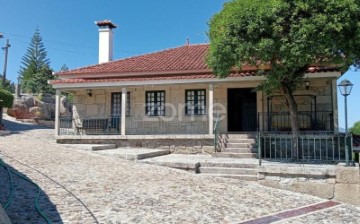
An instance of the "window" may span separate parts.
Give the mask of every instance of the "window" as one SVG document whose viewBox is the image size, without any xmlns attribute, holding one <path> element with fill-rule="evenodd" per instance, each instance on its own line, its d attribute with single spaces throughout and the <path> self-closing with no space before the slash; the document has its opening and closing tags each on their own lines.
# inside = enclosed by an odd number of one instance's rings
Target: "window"
<svg viewBox="0 0 360 224">
<path fill-rule="evenodd" d="M 147 91 L 146 94 L 146 115 L 151 116 L 165 116 L 165 91 Z"/>
<path fill-rule="evenodd" d="M 117 93 L 112 93 L 111 100 L 111 116 L 117 116 L 121 117 L 121 105 L 122 93 L 120 92 L 115 92 Z M 127 92 L 126 109 L 126 116 L 130 116 L 130 92 Z"/>
<path fill-rule="evenodd" d="M 186 115 L 205 115 L 206 113 L 206 90 L 186 90 L 185 93 L 186 97 L 185 95 L 186 104 L 185 111 Z"/>
</svg>

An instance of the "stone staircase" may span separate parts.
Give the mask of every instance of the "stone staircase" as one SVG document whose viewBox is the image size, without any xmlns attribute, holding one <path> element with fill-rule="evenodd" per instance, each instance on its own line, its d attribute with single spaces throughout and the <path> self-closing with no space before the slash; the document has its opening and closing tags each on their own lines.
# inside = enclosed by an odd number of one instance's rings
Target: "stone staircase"
<svg viewBox="0 0 360 224">
<path fill-rule="evenodd" d="M 256 134 L 254 133 L 249 133 L 245 134 L 232 134 L 220 135 L 219 140 L 219 144 L 220 152 L 215 153 L 214 155 L 215 157 L 236 158 L 257 158 L 257 153 Z"/>
<path fill-rule="evenodd" d="M 258 171 L 257 167 L 258 165 L 257 154 L 256 133 L 248 133 L 246 134 L 230 134 L 220 135 L 219 140 L 219 145 L 220 151 L 212 155 L 215 157 L 220 158 L 229 159 L 234 161 L 234 163 L 229 162 L 219 163 L 202 163 L 200 167 L 199 166 L 199 171 L 201 174 L 214 176 L 232 178 L 250 181 L 257 181 L 257 177 Z"/>
<path fill-rule="evenodd" d="M 199 174 L 204 175 L 218 177 L 232 178 L 237 179 L 251 181 L 257 181 L 258 179 L 257 177 L 258 171 L 257 167 L 258 165 L 256 161 L 253 162 L 247 161 L 243 163 L 203 163 L 199 168 Z"/>
</svg>

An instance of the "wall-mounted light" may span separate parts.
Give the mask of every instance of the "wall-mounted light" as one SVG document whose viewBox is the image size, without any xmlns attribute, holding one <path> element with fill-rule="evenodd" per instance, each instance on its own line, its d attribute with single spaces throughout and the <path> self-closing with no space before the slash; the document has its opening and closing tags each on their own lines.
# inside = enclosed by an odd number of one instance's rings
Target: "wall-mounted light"
<svg viewBox="0 0 360 224">
<path fill-rule="evenodd" d="M 306 90 L 308 90 L 310 86 L 310 82 L 309 78 L 305 78 L 305 80 L 304 81 Z"/>
<path fill-rule="evenodd" d="M 92 97 L 92 93 L 91 89 L 87 89 L 86 92 L 86 94 L 90 97 Z"/>
</svg>

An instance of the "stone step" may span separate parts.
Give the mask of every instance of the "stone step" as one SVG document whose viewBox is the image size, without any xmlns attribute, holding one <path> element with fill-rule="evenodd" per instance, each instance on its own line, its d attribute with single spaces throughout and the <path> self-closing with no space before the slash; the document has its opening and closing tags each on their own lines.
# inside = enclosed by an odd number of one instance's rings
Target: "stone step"
<svg viewBox="0 0 360 224">
<path fill-rule="evenodd" d="M 97 151 L 97 153 L 104 155 L 106 155 L 123 159 L 136 161 L 150 158 L 157 157 L 165 155 L 170 154 L 170 151 L 167 149 L 157 149 L 137 148 L 116 148 L 118 149 L 105 150 Z"/>
<path fill-rule="evenodd" d="M 255 148 L 258 146 L 254 143 L 225 143 L 225 147 L 228 148 Z"/>
<path fill-rule="evenodd" d="M 229 144 L 236 143 L 256 143 L 256 139 L 248 138 L 250 139 L 222 139 L 222 141 L 221 142 Z"/>
<path fill-rule="evenodd" d="M 220 135 L 220 137 L 230 139 L 253 139 L 257 137 L 256 134 L 252 133 L 247 133 L 245 134 L 224 134 Z"/>
<path fill-rule="evenodd" d="M 213 155 L 214 157 L 225 158 L 256 158 L 257 156 L 257 154 L 255 153 L 241 153 L 225 152 L 220 152 L 218 153 L 214 153 Z"/>
<path fill-rule="evenodd" d="M 93 145 L 89 146 L 91 151 L 106 150 L 112 149 L 116 149 L 116 145 L 114 144 L 102 144 L 100 145 Z"/>
<path fill-rule="evenodd" d="M 226 148 L 222 149 L 222 152 L 237 153 L 257 153 L 257 148 Z"/>
<path fill-rule="evenodd" d="M 202 173 L 220 174 L 224 174 L 229 175 L 227 174 L 234 175 L 232 174 L 239 175 L 257 175 L 258 171 L 257 169 L 249 168 L 238 168 L 220 167 L 205 167 L 201 166 L 199 169 L 199 172 Z"/>
<path fill-rule="evenodd" d="M 238 175 L 232 174 L 234 175 L 228 174 L 201 174 L 200 172 L 200 176 L 201 175 L 212 177 L 230 178 L 235 179 L 249 181 L 258 181 L 258 179 L 257 175 Z"/>
<path fill-rule="evenodd" d="M 244 159 L 240 161 L 247 160 L 245 163 L 238 163 L 238 160 L 235 164 L 235 162 L 215 162 L 217 163 L 211 162 L 205 162 L 201 163 L 201 167 L 216 167 L 233 168 L 242 168 L 257 169 L 258 167 L 258 160 L 256 159 Z"/>
</svg>

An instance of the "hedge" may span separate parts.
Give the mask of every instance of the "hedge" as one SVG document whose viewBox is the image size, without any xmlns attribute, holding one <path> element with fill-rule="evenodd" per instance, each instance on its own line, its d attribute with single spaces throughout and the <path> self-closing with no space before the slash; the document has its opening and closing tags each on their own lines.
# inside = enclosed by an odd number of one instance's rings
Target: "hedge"
<svg viewBox="0 0 360 224">
<path fill-rule="evenodd" d="M 8 108 L 12 107 L 13 103 L 14 97 L 11 93 L 5 90 L 1 89 L 0 90 L 0 107 L 6 107 Z"/>
</svg>

